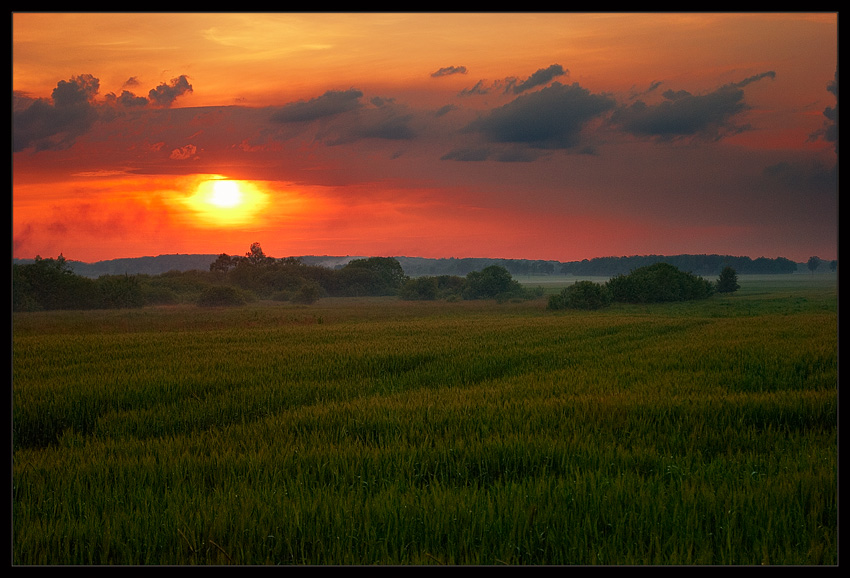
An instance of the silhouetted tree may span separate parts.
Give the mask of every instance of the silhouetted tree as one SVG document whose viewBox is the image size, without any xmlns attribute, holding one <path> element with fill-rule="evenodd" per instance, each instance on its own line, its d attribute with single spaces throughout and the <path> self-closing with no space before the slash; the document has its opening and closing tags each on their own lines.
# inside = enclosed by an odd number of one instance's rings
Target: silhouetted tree
<svg viewBox="0 0 850 578">
<path fill-rule="evenodd" d="M 732 267 L 726 266 L 721 272 L 716 285 L 717 292 L 722 293 L 731 293 L 737 291 L 740 287 L 737 281 L 737 273 Z"/>
<path fill-rule="evenodd" d="M 593 310 L 609 306 L 612 301 L 612 296 L 610 291 L 607 286 L 589 281 L 579 281 L 565 288 L 560 293 L 549 296 L 548 308 L 554 310 L 568 308 L 574 309 Z"/>
<path fill-rule="evenodd" d="M 628 275 L 619 275 L 609 280 L 606 285 L 611 292 L 614 301 L 636 303 L 662 302 L 687 300 L 707 298 L 714 292 L 714 284 L 700 277 L 680 271 L 674 266 L 663 262 L 659 262 L 654 264 L 636 269 Z"/>
<path fill-rule="evenodd" d="M 236 266 L 238 260 L 233 258 L 225 253 L 221 253 L 214 262 L 210 264 L 210 271 L 213 272 L 227 273 L 231 269 Z"/>
<path fill-rule="evenodd" d="M 808 259 L 807 266 L 809 270 L 813 273 L 819 266 L 822 262 L 820 258 L 816 256 L 813 256 Z"/>
</svg>

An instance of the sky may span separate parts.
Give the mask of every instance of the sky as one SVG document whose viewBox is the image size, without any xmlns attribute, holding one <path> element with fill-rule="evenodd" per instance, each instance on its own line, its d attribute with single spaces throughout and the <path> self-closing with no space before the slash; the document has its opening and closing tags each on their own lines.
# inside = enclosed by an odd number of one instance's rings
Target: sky
<svg viewBox="0 0 850 578">
<path fill-rule="evenodd" d="M 245 254 L 256 241 L 268 256 L 330 255 L 537 259 L 571 261 L 607 256 L 707 254 L 837 260 L 838 235 L 837 138 L 837 13 L 12 13 L 12 258 L 57 257 L 87 262 L 165 254 Z"/>
</svg>

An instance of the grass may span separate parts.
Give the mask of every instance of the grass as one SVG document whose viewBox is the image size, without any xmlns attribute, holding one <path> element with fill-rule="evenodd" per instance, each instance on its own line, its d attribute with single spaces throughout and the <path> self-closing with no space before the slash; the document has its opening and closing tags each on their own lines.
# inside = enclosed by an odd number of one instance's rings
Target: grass
<svg viewBox="0 0 850 578">
<path fill-rule="evenodd" d="M 600 312 L 550 312 L 543 299 L 530 302 L 405 302 L 390 298 L 327 299 L 308 307 L 263 302 L 236 309 L 202 309 L 186 306 L 120 311 L 26 313 L 13 315 L 13 563 L 18 564 L 422 564 L 476 565 L 587 564 L 837 564 L 837 290 L 834 282 L 803 276 L 785 278 L 740 279 L 741 291 L 700 302 L 639 306 L 616 305 Z"/>
</svg>

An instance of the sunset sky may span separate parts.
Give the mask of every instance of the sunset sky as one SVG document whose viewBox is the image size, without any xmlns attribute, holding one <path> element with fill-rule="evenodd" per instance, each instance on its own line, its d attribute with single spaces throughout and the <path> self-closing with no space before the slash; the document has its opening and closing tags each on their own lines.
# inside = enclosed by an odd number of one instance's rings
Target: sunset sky
<svg viewBox="0 0 850 578">
<path fill-rule="evenodd" d="M 269 256 L 326 255 L 522 258 L 570 261 L 606 256 L 713 253 L 748 256 L 837 259 L 837 13 L 675 13 L 289 14 L 13 13 L 13 27 L 13 258 L 58 257 L 86 261 L 180 253 L 243 254 L 257 241 Z"/>
</svg>

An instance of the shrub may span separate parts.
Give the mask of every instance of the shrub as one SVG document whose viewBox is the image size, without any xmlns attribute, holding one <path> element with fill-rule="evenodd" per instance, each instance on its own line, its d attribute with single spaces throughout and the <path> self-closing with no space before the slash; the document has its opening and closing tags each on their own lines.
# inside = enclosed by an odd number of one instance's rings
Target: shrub
<svg viewBox="0 0 850 578">
<path fill-rule="evenodd" d="M 197 301 L 198 305 L 204 307 L 218 307 L 239 306 L 244 305 L 247 301 L 243 293 L 235 287 L 227 285 L 211 286 L 202 291 Z"/>
<path fill-rule="evenodd" d="M 292 302 L 300 304 L 312 304 L 319 300 L 323 293 L 322 289 L 318 283 L 310 281 L 303 284 L 296 292 L 291 299 Z"/>
<path fill-rule="evenodd" d="M 480 271 L 473 271 L 467 275 L 465 284 L 462 292 L 464 299 L 498 299 L 503 300 L 507 298 L 523 296 L 522 288 L 518 281 L 514 280 L 507 269 L 498 265 L 491 265 Z"/>
<path fill-rule="evenodd" d="M 558 294 L 549 296 L 548 308 L 554 310 L 568 308 L 576 309 L 593 310 L 609 306 L 612 301 L 611 292 L 606 286 L 589 281 L 580 281 L 564 289 Z"/>
<path fill-rule="evenodd" d="M 737 291 L 740 287 L 737 281 L 737 273 L 732 267 L 728 266 L 722 270 L 717 282 L 716 287 L 717 292 L 722 293 L 731 293 Z"/>
<path fill-rule="evenodd" d="M 636 269 L 628 275 L 619 275 L 609 280 L 606 284 L 614 301 L 634 303 L 667 302 L 708 298 L 714 291 L 714 284 L 700 277 L 678 270 L 675 266 L 662 262 L 647 266 Z"/>
</svg>

